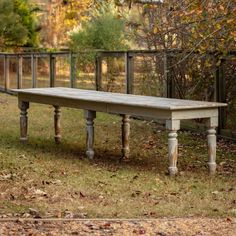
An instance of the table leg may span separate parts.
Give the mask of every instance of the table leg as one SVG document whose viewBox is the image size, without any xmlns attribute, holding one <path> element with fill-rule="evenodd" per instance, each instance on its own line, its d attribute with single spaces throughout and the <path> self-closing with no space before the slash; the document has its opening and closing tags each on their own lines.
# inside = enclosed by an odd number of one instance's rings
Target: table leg
<svg viewBox="0 0 236 236">
<path fill-rule="evenodd" d="M 85 110 L 84 113 L 86 119 L 87 131 L 87 139 L 86 144 L 87 142 L 87 147 L 86 154 L 89 159 L 93 159 L 94 155 L 93 145 L 94 143 L 94 118 L 96 118 L 96 111 Z"/>
<path fill-rule="evenodd" d="M 208 162 L 209 170 L 210 174 L 214 174 L 216 170 L 216 134 L 216 128 L 218 125 L 218 119 L 217 117 L 213 117 L 209 119 L 208 124 L 207 136 L 208 152 Z"/>
<path fill-rule="evenodd" d="M 130 128 L 130 116 L 128 115 L 122 115 L 122 158 L 120 159 L 128 159 L 129 157 L 130 150 L 129 148 L 129 144 Z"/>
<path fill-rule="evenodd" d="M 20 117 L 20 141 L 24 143 L 27 142 L 28 138 L 27 134 L 28 126 L 28 121 L 27 110 L 29 107 L 29 102 L 19 101 Z"/>
<path fill-rule="evenodd" d="M 55 135 L 54 137 L 55 141 L 57 144 L 61 143 L 61 128 L 60 124 L 61 116 L 61 110 L 59 106 L 54 106 L 54 121 Z"/>
<path fill-rule="evenodd" d="M 167 120 L 166 123 L 166 127 L 169 131 L 168 138 L 168 152 L 169 166 L 168 170 L 170 175 L 175 175 L 178 171 L 177 167 L 178 151 L 178 147 L 177 132 L 180 128 L 180 121 L 178 120 Z"/>
</svg>

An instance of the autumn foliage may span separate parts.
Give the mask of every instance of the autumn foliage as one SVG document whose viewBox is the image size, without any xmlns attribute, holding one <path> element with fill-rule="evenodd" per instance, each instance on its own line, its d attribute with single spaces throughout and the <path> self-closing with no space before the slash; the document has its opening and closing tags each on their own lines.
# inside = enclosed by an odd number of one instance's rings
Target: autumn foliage
<svg viewBox="0 0 236 236">
<path fill-rule="evenodd" d="M 130 10 L 131 14 L 128 23 L 131 27 L 134 38 L 138 45 L 149 49 L 168 48 L 189 49 L 201 52 L 205 52 L 207 50 L 219 50 L 225 53 L 230 50 L 235 49 L 236 37 L 236 29 L 235 25 L 236 15 L 236 1 L 223 0 L 219 1 L 207 0 L 202 1 L 196 0 L 193 1 L 187 0 L 180 1 L 174 0 L 160 2 L 159 4 L 138 4 L 135 11 Z M 133 9 L 136 7 L 133 4 Z"/>
</svg>

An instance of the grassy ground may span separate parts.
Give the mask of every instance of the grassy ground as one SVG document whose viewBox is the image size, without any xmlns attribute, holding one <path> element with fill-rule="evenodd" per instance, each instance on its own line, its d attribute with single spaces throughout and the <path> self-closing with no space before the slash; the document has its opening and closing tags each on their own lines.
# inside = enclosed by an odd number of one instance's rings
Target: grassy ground
<svg viewBox="0 0 236 236">
<path fill-rule="evenodd" d="M 62 130 L 63 140 L 61 145 L 54 144 L 53 137 L 53 110 L 50 106 L 33 104 L 29 110 L 29 143 L 23 146 L 19 141 L 19 114 L 16 98 L 8 95 L 0 94 L 0 215 L 16 216 L 27 216 L 36 214 L 42 217 L 71 217 L 134 218 L 176 216 L 207 216 L 214 217 L 223 216 L 236 217 L 236 145 L 220 141 L 218 143 L 218 173 L 214 178 L 208 175 L 206 164 L 207 156 L 204 136 L 179 131 L 179 175 L 173 178 L 166 175 L 167 163 L 167 134 L 162 128 L 151 122 L 132 120 L 131 145 L 131 156 L 129 161 L 121 163 L 118 162 L 120 155 L 120 117 L 99 113 L 95 122 L 95 158 L 92 162 L 85 159 L 85 124 L 82 112 L 78 110 L 63 108 Z"/>
</svg>

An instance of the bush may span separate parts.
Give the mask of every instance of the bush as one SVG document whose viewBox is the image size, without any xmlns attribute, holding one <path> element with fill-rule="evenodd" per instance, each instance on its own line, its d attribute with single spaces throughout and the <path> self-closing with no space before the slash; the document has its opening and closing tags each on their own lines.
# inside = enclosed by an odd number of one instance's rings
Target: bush
<svg viewBox="0 0 236 236">
<path fill-rule="evenodd" d="M 31 9 L 29 5 L 26 0 L 1 0 L 0 3 L 0 47 L 3 49 L 21 46 L 35 46 L 37 42 L 37 35 L 36 30 L 35 19 L 33 13 L 34 9 Z"/>
<path fill-rule="evenodd" d="M 70 34 L 70 41 L 69 43 L 70 47 L 73 51 L 88 50 L 93 50 L 97 49 L 104 50 L 122 50 L 128 48 L 125 39 L 125 22 L 120 18 L 116 7 L 114 3 L 108 3 L 104 2 L 99 8 L 92 11 L 91 18 L 87 21 L 82 23 L 81 27 Z"/>
</svg>

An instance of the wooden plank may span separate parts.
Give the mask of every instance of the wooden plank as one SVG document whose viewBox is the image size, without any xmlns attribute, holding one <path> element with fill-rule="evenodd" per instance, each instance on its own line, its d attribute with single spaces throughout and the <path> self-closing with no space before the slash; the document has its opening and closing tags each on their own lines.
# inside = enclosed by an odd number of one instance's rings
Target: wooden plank
<svg viewBox="0 0 236 236">
<path fill-rule="evenodd" d="M 49 73 L 50 79 L 49 77 L 50 81 L 50 87 L 54 87 L 55 85 L 56 69 L 56 58 L 51 54 L 49 54 L 49 65 L 50 69 Z"/>
<path fill-rule="evenodd" d="M 5 87 L 5 91 L 8 91 L 10 87 L 10 83 L 9 72 L 10 67 L 9 69 L 9 58 L 6 54 L 4 57 L 4 77 Z"/>
<path fill-rule="evenodd" d="M 81 109 L 98 111 L 103 112 L 107 112 L 107 107 L 105 103 L 100 103 L 85 101 L 81 100 L 81 101 L 73 99 L 65 98 L 52 97 L 48 96 L 32 95 L 29 96 L 28 94 L 18 94 L 18 98 L 23 101 L 28 101 L 43 104 L 56 105 L 54 106 L 67 107 Z"/>
<path fill-rule="evenodd" d="M 73 54 L 74 53 L 70 53 L 70 86 L 71 88 L 75 88 L 76 86 L 76 59 Z"/>
<path fill-rule="evenodd" d="M 185 110 L 176 110 L 172 112 L 172 118 L 175 119 L 182 119 L 180 120 L 187 119 L 196 119 L 201 118 L 214 117 L 218 117 L 218 107 L 206 107 L 204 108 L 193 109 Z"/>
<path fill-rule="evenodd" d="M 225 60 L 221 59 L 220 64 L 216 67 L 215 84 L 215 91 L 214 98 L 216 102 L 226 102 L 225 87 L 225 79 L 223 69 L 224 64 Z M 226 118 L 226 109 L 224 108 L 219 108 L 219 120 L 218 133 L 220 133 L 220 130 L 225 128 Z"/>
<path fill-rule="evenodd" d="M 20 55 L 18 55 L 17 58 L 17 88 L 20 89 L 22 88 L 22 83 L 23 67 L 23 57 Z"/>
<path fill-rule="evenodd" d="M 87 90 L 67 88 L 34 88 L 36 89 L 31 89 L 11 90 L 18 93 L 23 94 L 32 94 L 51 97 L 60 98 L 65 98 L 83 101 L 100 102 L 112 104 L 123 105 L 127 105 L 140 107 L 147 108 L 154 108 L 166 110 L 181 110 L 209 108 L 219 107 L 228 105 L 224 103 L 207 102 L 190 100 L 174 99 L 159 97 L 144 96 L 136 95 L 115 93 Z"/>
<path fill-rule="evenodd" d="M 167 119 L 171 119 L 171 111 L 169 110 L 161 109 L 146 107 L 133 106 L 129 105 L 121 104 L 108 104 L 105 112 L 113 114 L 124 114 L 129 115 L 142 117 L 147 118 L 145 117 L 152 118 L 157 118 L 166 120 Z"/>
<path fill-rule="evenodd" d="M 31 56 L 31 67 L 32 83 L 32 88 L 36 88 L 37 86 L 37 60 L 35 56 L 34 55 L 33 53 Z"/>
<path fill-rule="evenodd" d="M 133 56 L 131 56 L 128 52 L 126 53 L 125 54 L 125 73 L 126 89 L 126 93 L 128 94 L 132 94 L 133 92 L 133 88 L 132 84 L 133 86 L 134 70 L 134 60 Z"/>
<path fill-rule="evenodd" d="M 125 56 L 123 55 L 127 52 L 123 51 L 103 51 L 99 53 L 101 57 L 120 57 Z"/>
<path fill-rule="evenodd" d="M 99 55 L 97 55 L 95 59 L 95 74 L 96 90 L 98 91 L 102 90 L 102 57 Z"/>
</svg>

